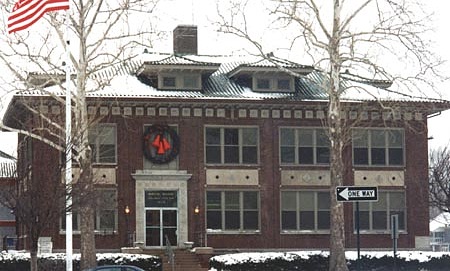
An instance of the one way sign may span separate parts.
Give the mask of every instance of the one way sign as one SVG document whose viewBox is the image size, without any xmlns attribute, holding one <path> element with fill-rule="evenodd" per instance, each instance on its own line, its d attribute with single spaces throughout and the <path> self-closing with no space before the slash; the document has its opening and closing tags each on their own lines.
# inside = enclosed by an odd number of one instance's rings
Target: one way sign
<svg viewBox="0 0 450 271">
<path fill-rule="evenodd" d="M 354 186 L 340 186 L 336 187 L 337 201 L 345 202 L 354 201 L 377 201 L 378 199 L 378 188 L 376 187 Z"/>
</svg>

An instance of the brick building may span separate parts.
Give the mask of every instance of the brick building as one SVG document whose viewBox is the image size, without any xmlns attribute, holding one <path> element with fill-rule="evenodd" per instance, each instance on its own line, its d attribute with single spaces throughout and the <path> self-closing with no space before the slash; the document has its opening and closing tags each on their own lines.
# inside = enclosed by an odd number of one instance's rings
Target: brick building
<svg viewBox="0 0 450 271">
<path fill-rule="evenodd" d="M 94 172 L 99 193 L 96 209 L 96 243 L 98 249 L 118 249 L 134 242 L 149 249 L 165 246 L 167 236 L 173 246 L 183 247 L 186 241 L 215 248 L 267 249 L 272 248 L 327 248 L 329 244 L 330 206 L 329 142 L 326 135 L 327 95 L 323 88 L 327 76 L 312 67 L 276 58 L 204 56 L 197 53 L 197 27 L 180 25 L 174 32 L 174 54 L 144 53 L 142 60 L 131 62 L 120 71 L 105 89 L 88 94 L 88 113 L 101 121 L 89 131 L 94 157 Z M 345 185 L 378 186 L 378 201 L 360 203 L 361 247 L 366 248 L 386 248 L 391 246 L 390 216 L 397 213 L 399 219 L 399 248 L 421 248 L 429 246 L 427 118 L 450 107 L 450 102 L 412 95 L 402 95 L 388 91 L 389 82 L 363 79 L 346 74 L 342 83 L 345 90 L 342 96 L 344 122 L 348 125 L 347 144 L 343 154 L 345 161 Z M 25 101 L 38 107 L 51 117 L 63 119 L 64 108 L 49 97 L 33 90 L 15 95 L 3 120 L 10 125 L 36 125 L 31 113 L 19 105 Z M 59 153 L 42 142 L 31 139 L 27 157 L 31 159 L 34 172 L 45 168 L 42 163 L 52 164 L 60 161 Z M 354 204 L 345 202 L 345 247 L 356 248 Z M 65 245 L 64 219 L 60 219 L 49 231 L 55 249 L 63 249 Z M 74 212 L 74 245 L 79 247 L 78 216 Z"/>
</svg>

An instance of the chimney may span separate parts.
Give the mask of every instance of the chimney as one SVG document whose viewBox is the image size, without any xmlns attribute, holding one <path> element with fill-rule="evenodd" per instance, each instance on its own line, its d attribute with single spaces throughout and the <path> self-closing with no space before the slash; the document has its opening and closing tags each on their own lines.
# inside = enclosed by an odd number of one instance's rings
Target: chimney
<svg viewBox="0 0 450 271">
<path fill-rule="evenodd" d="M 198 51 L 197 44 L 197 26 L 191 25 L 179 25 L 174 29 L 173 34 L 173 46 L 174 54 L 179 55 L 186 55 L 190 54 L 197 55 Z"/>
</svg>

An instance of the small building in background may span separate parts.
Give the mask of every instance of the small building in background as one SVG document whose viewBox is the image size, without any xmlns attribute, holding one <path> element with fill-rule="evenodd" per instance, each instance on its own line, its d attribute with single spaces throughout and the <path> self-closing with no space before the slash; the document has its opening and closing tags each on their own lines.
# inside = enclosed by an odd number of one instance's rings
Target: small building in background
<svg viewBox="0 0 450 271">
<path fill-rule="evenodd" d="M 17 134 L 8 132 L 0 132 L 0 192 L 4 192 L 14 190 L 16 177 L 17 177 L 17 160 L 16 156 L 17 140 Z M 0 250 L 16 249 L 16 224 L 15 217 L 11 209 L 0 202 Z"/>
</svg>

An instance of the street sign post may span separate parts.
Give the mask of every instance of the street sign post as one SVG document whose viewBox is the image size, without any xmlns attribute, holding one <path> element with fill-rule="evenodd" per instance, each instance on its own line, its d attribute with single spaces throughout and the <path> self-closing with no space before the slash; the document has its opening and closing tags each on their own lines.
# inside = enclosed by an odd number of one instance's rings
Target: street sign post
<svg viewBox="0 0 450 271">
<path fill-rule="evenodd" d="M 336 189 L 337 202 L 356 202 L 356 215 L 355 220 L 357 236 L 357 254 L 358 258 L 357 265 L 357 270 L 360 270 L 360 227 L 359 218 L 360 220 L 359 213 L 359 202 L 363 201 L 367 202 L 368 201 L 378 201 L 378 187 L 360 186 L 337 186 Z"/>
<path fill-rule="evenodd" d="M 377 201 L 378 199 L 378 188 L 376 187 L 362 186 L 340 186 L 336 187 L 337 201 L 343 202 L 362 201 Z"/>
</svg>

